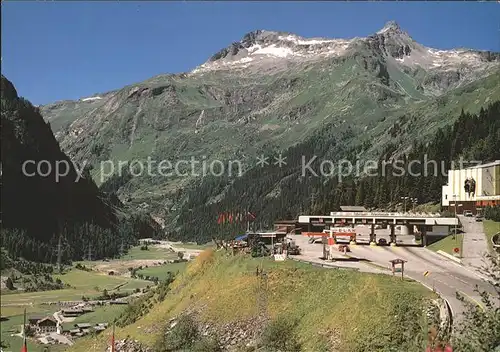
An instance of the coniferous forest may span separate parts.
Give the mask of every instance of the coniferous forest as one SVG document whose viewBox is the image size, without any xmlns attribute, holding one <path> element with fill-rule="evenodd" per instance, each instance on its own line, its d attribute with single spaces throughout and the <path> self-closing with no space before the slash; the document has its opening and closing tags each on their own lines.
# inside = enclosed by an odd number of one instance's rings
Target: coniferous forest
<svg viewBox="0 0 500 352">
<path fill-rule="evenodd" d="M 402 153 L 396 145 L 388 145 L 379 157 L 377 176 L 344 177 L 340 183 L 336 175 L 329 177 L 301 176 L 301 159 L 303 155 L 308 161 L 314 154 L 318 159 L 338 160 L 338 156 L 344 156 L 354 164 L 357 156 L 367 147 L 362 144 L 350 149 L 345 147 L 354 137 L 347 133 L 342 141 L 332 138 L 334 126 L 326 126 L 318 135 L 288 149 L 284 154 L 287 164 L 282 167 L 269 167 L 264 170 L 257 167 L 250 170 L 241 177 L 231 179 L 222 177 L 207 177 L 191 192 L 178 220 L 179 229 L 169 234 L 168 238 L 207 241 L 213 236 L 232 237 L 246 229 L 246 221 L 221 222 L 217 220 L 220 213 L 244 213 L 250 211 L 256 215 L 255 221 L 250 225 L 254 228 L 271 228 L 274 221 L 281 219 L 294 219 L 300 214 L 327 214 L 331 211 L 340 210 L 340 205 L 362 205 L 372 209 L 381 208 L 393 209 L 406 196 L 418 199 L 418 203 L 440 202 L 442 187 L 447 181 L 446 172 L 454 163 L 454 168 L 460 167 L 458 160 L 487 162 L 500 159 L 500 102 L 496 102 L 480 110 L 478 114 L 470 114 L 463 111 L 453 124 L 443 129 L 439 129 L 431 140 L 414 142 L 410 152 Z M 436 169 L 432 163 L 425 164 L 429 159 L 438 161 Z M 225 194 L 220 202 L 212 201 L 221 194 Z M 318 171 L 318 164 L 313 164 L 313 169 Z M 465 163 L 461 167 L 473 166 Z M 410 162 L 417 159 L 420 163 Z"/>
</svg>

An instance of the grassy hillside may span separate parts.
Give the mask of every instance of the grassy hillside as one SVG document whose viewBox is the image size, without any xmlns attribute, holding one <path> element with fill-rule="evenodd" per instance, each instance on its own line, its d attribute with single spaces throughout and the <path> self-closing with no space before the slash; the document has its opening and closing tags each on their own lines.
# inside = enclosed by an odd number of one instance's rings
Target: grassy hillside
<svg viewBox="0 0 500 352">
<path fill-rule="evenodd" d="M 157 277 L 161 281 L 165 280 L 171 273 L 175 274 L 179 272 L 183 272 L 187 266 L 187 262 L 181 262 L 179 263 L 166 264 L 160 266 L 150 267 L 137 271 L 137 275 L 143 275 L 144 277 L 148 276 L 153 277 Z"/>
<path fill-rule="evenodd" d="M 286 319 L 296 321 L 297 325 L 292 333 L 296 335 L 302 346 L 302 350 L 319 351 L 335 346 L 338 351 L 392 351 L 398 346 L 398 351 L 421 351 L 426 334 L 425 300 L 433 297 L 432 293 L 416 283 L 385 275 L 371 275 L 350 271 L 342 271 L 318 268 L 290 261 L 278 263 L 265 259 L 256 259 L 244 256 L 229 257 L 207 249 L 171 284 L 171 290 L 164 299 L 153 307 L 149 313 L 133 324 L 117 330 L 117 338 L 124 338 L 128 335 L 152 347 L 163 329 L 161 322 L 167 323 L 170 318 L 176 317 L 187 310 L 194 312 L 202 323 L 220 326 L 241 321 L 247 321 L 262 313 L 272 319 L 286 316 Z M 83 339 L 73 347 L 73 351 L 87 351 L 96 341 L 103 348 L 109 338 L 106 334 L 95 340 Z M 267 272 L 267 290 L 258 288 L 266 286 L 256 275 L 256 269 L 259 265 Z M 258 304 L 258 297 L 266 297 Z"/>
</svg>

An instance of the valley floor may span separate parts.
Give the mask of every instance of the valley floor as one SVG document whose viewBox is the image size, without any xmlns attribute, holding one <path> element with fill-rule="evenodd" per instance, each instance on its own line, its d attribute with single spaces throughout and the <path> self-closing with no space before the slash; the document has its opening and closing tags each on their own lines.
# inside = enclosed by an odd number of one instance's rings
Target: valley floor
<svg viewBox="0 0 500 352">
<path fill-rule="evenodd" d="M 170 263 L 179 258 L 176 252 L 163 246 L 152 245 L 146 250 L 141 250 L 140 246 L 134 247 L 122 258 L 113 260 L 99 261 L 83 261 L 74 263 L 72 267 L 66 268 L 64 274 L 52 274 L 53 280 L 60 279 L 67 287 L 63 289 L 31 292 L 24 292 L 16 281 L 17 290 L 2 290 L 0 308 L 2 319 L 0 323 L 1 333 L 1 339 L 7 346 L 5 351 L 15 351 L 21 349 L 22 337 L 19 333 L 22 326 L 24 308 L 27 313 L 27 318 L 35 316 L 43 317 L 47 316 L 51 317 L 57 315 L 61 319 L 60 310 L 66 307 L 60 302 L 71 301 L 71 305 L 78 304 L 84 304 L 87 298 L 91 301 L 106 292 L 110 295 L 114 294 L 130 294 L 136 296 L 140 295 L 146 288 L 154 286 L 153 277 L 157 277 L 160 281 L 166 277 L 168 272 L 175 273 L 182 272 L 186 266 L 186 262 Z M 74 324 L 81 323 L 89 323 L 93 325 L 100 323 L 110 323 L 124 312 L 126 305 L 93 305 L 94 311 L 75 318 L 64 319 L 63 327 L 66 332 L 74 328 Z M 46 347 L 35 339 L 28 339 L 28 347 L 30 351 L 42 351 Z M 68 346 L 60 345 L 50 345 L 51 351 L 64 350 Z M 131 277 L 130 267 L 137 269 L 136 278 Z M 141 279 L 149 276 L 150 280 Z M 70 341 L 76 340 L 68 336 Z"/>
</svg>

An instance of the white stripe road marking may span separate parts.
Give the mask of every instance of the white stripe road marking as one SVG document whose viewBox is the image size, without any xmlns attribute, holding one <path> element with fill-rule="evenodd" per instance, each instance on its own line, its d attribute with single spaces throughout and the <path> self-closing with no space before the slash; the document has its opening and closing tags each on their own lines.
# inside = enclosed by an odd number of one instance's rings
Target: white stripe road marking
<svg viewBox="0 0 500 352">
<path fill-rule="evenodd" d="M 388 251 L 401 254 L 408 260 L 415 258 L 420 262 L 426 267 L 430 267 L 429 271 L 433 271 L 432 266 L 440 268 L 440 270 L 434 270 L 434 272 L 440 274 L 449 276 L 463 283 L 470 288 L 475 288 L 475 286 L 459 278 L 452 274 L 445 268 L 432 262 L 425 259 L 411 252 L 405 248 L 399 247 L 389 247 L 391 248 L 386 248 Z M 391 249 L 396 249 L 398 250 L 394 251 Z M 450 287 L 449 285 L 443 282 L 446 285 Z"/>
<path fill-rule="evenodd" d="M 470 286 L 470 283 L 454 275 L 449 273 L 449 269 L 442 265 L 443 264 L 438 263 L 433 260 L 429 260 L 425 258 L 417 253 L 409 249 L 404 249 L 408 252 L 417 257 L 421 259 L 429 262 L 441 268 L 446 272 L 448 273 L 448 275 L 456 279 L 469 286 Z"/>
</svg>

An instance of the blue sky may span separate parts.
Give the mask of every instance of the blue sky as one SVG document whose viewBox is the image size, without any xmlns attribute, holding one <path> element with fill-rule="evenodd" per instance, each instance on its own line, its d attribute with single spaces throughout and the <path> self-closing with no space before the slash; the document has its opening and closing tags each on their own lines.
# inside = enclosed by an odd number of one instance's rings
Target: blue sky
<svg viewBox="0 0 500 352">
<path fill-rule="evenodd" d="M 496 2 L 489 3 L 459 2 L 344 2 L 188 2 L 90 2 L 56 1 L 52 2 L 2 2 L 2 73 L 14 83 L 19 94 L 29 99 L 35 104 L 44 104 L 64 99 L 77 99 L 144 80 L 158 74 L 188 71 L 207 60 L 211 55 L 232 42 L 240 40 L 245 33 L 257 29 L 277 30 L 291 32 L 307 37 L 318 36 L 344 38 L 369 35 L 377 31 L 389 20 L 395 20 L 416 40 L 425 45 L 438 48 L 467 47 L 484 50 L 500 51 L 500 4 Z"/>
</svg>

